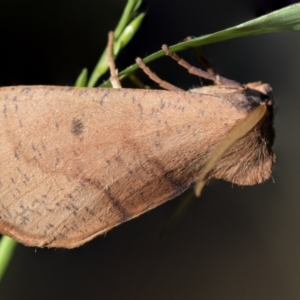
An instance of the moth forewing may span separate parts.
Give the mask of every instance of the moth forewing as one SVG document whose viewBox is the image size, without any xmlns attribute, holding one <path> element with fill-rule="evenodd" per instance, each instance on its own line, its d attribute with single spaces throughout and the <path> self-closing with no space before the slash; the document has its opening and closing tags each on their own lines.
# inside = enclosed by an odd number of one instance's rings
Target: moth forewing
<svg viewBox="0 0 300 300">
<path fill-rule="evenodd" d="M 3 112 L 0 119 L 2 146 L 0 156 L 1 167 L 0 172 L 1 184 L 0 188 L 1 210 L 0 228 L 2 233 L 10 235 L 22 243 L 33 246 L 61 247 L 72 248 L 80 245 L 115 226 L 163 203 L 181 193 L 196 181 L 214 146 L 238 123 L 246 117 L 247 113 L 224 98 L 207 94 L 187 92 L 171 92 L 158 90 L 106 89 L 74 88 L 39 86 L 24 87 L 0 88 L 0 99 Z M 216 114 L 216 107 L 220 113 Z"/>
</svg>

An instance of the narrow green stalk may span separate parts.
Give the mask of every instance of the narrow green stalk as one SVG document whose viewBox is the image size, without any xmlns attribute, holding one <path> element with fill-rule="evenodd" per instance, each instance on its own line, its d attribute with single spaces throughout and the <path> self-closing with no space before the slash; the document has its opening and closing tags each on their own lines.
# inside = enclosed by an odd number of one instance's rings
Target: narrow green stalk
<svg viewBox="0 0 300 300">
<path fill-rule="evenodd" d="M 15 247 L 17 244 L 17 242 L 10 238 L 6 236 L 2 236 L 0 243 L 0 283 L 8 266 L 14 252 Z"/>
<path fill-rule="evenodd" d="M 87 83 L 88 74 L 88 70 L 85 68 L 84 68 L 78 77 L 75 83 L 75 86 L 78 87 L 85 87 Z"/>
</svg>

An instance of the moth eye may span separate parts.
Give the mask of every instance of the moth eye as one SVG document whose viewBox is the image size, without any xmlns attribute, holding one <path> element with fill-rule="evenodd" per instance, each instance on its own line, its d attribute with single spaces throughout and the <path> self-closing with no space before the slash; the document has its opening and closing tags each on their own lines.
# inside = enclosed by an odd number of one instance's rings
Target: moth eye
<svg viewBox="0 0 300 300">
<path fill-rule="evenodd" d="M 272 94 L 273 90 L 272 88 L 269 84 L 260 82 L 253 82 L 245 85 L 247 91 L 247 89 L 248 89 L 256 91 L 262 94 L 271 98 L 272 98 L 273 92 Z"/>
<path fill-rule="evenodd" d="M 245 94 L 250 105 L 251 106 L 256 106 L 262 104 L 267 104 L 268 106 L 272 106 L 273 104 L 272 89 L 269 90 L 268 93 L 264 93 L 260 90 L 247 87 L 245 90 Z"/>
</svg>

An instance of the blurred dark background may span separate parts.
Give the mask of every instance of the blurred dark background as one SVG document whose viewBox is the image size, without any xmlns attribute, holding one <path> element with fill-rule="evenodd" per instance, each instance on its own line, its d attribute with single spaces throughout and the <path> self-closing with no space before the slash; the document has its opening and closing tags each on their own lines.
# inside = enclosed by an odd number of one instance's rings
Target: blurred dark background
<svg viewBox="0 0 300 300">
<path fill-rule="evenodd" d="M 265 81 L 273 85 L 277 110 L 275 124 L 277 135 L 275 146 L 277 162 L 272 179 L 261 185 L 243 188 L 219 181 L 211 182 L 201 198 L 197 200 L 163 240 L 159 238 L 165 224 L 182 199 L 173 200 L 150 212 L 111 231 L 105 237 L 99 237 L 82 247 L 72 250 L 30 248 L 18 245 L 11 263 L 0 285 L 0 298 L 4 300 L 11 299 L 227 299 L 299 299 L 300 289 L 300 195 L 299 173 L 300 169 L 300 141 L 299 137 L 300 117 L 300 33 L 289 32 L 237 39 L 207 46 L 203 50 L 221 75 L 240 82 Z M 25 84 L 41 84 L 72 85 L 83 66 L 92 69 L 106 44 L 107 32 L 115 27 L 125 5 L 126 1 L 99 1 L 12 0 L 0 2 L 0 85 Z M 163 43 L 174 44 L 189 36 L 198 36 L 227 28 L 288 5 L 294 1 L 240 0 L 225 1 L 221 0 L 147 0 L 145 7 L 147 14 L 141 29 L 119 58 L 117 64 L 120 70 L 133 63 L 136 56 L 143 57 L 159 49 Z M 152 69 L 162 77 L 181 87 L 187 88 L 200 83 L 198 79 L 189 75 L 166 57 L 150 65 Z M 196 59 L 193 49 L 180 54 L 192 61 Z"/>
</svg>

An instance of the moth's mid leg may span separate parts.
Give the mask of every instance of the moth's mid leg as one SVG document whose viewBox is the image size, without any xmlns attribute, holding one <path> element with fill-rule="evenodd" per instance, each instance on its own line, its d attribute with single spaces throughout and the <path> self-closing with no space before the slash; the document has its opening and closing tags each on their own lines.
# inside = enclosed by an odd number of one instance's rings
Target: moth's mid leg
<svg viewBox="0 0 300 300">
<path fill-rule="evenodd" d="M 113 88 L 120 88 L 122 87 L 119 79 L 117 73 L 118 73 L 116 68 L 114 59 L 113 54 L 114 33 L 111 30 L 108 34 L 107 54 L 107 57 L 110 70 L 110 80 Z"/>
<path fill-rule="evenodd" d="M 214 73 L 210 73 L 202 70 L 202 69 L 194 67 L 175 53 L 170 50 L 167 45 L 162 45 L 162 49 L 166 54 L 168 56 L 175 60 L 180 65 L 187 69 L 189 73 L 212 81 L 216 84 L 226 85 L 232 87 L 239 87 L 243 88 L 243 86 L 239 83 L 235 81 L 225 78 Z"/>
<path fill-rule="evenodd" d="M 203 67 L 206 72 L 212 75 L 218 75 L 218 74 L 212 66 L 211 64 L 206 58 L 203 54 L 201 45 L 195 48 L 196 56 L 197 60 Z M 190 36 L 188 37 L 183 41 L 188 41 L 193 40 L 193 37 Z"/>
</svg>

